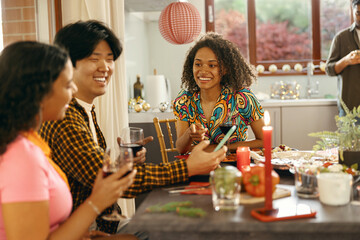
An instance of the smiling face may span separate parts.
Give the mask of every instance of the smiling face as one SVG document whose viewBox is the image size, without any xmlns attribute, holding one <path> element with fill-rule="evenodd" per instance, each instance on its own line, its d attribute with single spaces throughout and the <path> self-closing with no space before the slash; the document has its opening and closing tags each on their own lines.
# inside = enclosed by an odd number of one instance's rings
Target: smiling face
<svg viewBox="0 0 360 240">
<path fill-rule="evenodd" d="M 220 81 L 221 83 L 220 68 L 216 55 L 211 49 L 207 47 L 203 47 L 198 50 L 196 54 L 194 59 L 193 72 L 194 77 L 197 84 L 201 90 L 212 90 L 210 89 L 220 90 L 221 88 Z"/>
<path fill-rule="evenodd" d="M 60 120 L 64 118 L 66 110 L 71 99 L 73 94 L 78 90 L 72 79 L 73 75 L 73 69 L 70 58 L 66 64 L 63 70 L 55 81 L 49 94 L 45 96 L 41 104 L 43 121 L 56 120 Z"/>
<path fill-rule="evenodd" d="M 78 87 L 78 91 L 74 96 L 86 102 L 91 104 L 95 98 L 104 94 L 113 72 L 114 66 L 114 57 L 110 47 L 108 43 L 103 40 L 97 45 L 92 54 L 88 57 L 77 61 L 74 70 L 74 81 Z"/>
</svg>

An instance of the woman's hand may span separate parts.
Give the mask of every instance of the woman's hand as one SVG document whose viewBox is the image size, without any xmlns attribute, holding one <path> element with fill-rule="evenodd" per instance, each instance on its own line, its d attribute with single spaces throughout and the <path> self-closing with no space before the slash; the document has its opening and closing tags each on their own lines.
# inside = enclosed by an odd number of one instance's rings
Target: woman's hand
<svg viewBox="0 0 360 240">
<path fill-rule="evenodd" d="M 126 173 L 132 169 L 130 164 L 125 165 L 118 171 L 105 178 L 103 176 L 103 170 L 100 170 L 95 181 L 92 192 L 89 198 L 93 203 L 97 207 L 98 207 L 101 212 L 115 202 L 132 183 L 136 174 L 136 170 L 132 170 L 127 176 Z"/>
<path fill-rule="evenodd" d="M 189 128 L 190 130 L 190 134 L 189 132 L 190 137 L 192 140 L 193 141 L 201 142 L 201 141 L 205 140 L 205 134 L 208 130 L 209 129 L 202 127 L 204 126 L 198 123 L 194 123 L 196 124 L 191 124 Z"/>
</svg>

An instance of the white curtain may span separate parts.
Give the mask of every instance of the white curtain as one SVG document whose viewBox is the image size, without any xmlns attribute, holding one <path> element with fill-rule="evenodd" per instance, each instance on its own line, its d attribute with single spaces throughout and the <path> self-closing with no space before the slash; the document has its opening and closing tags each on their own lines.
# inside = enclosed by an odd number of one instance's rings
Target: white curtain
<svg viewBox="0 0 360 240">
<path fill-rule="evenodd" d="M 127 88 L 125 62 L 125 54 L 123 52 L 115 63 L 115 68 L 114 73 L 108 87 L 106 94 L 96 99 L 95 102 L 97 118 L 100 126 L 105 136 L 107 144 L 110 147 L 116 145 L 116 139 L 120 134 L 120 130 L 128 125 Z M 114 32 L 119 38 L 122 44 L 124 44 L 124 33 L 125 29 L 124 16 L 124 0 L 62 0 L 62 11 L 63 25 L 80 20 L 96 19 L 106 23 Z M 132 217 L 135 211 L 135 206 L 134 199 L 119 199 L 118 202 L 125 216 Z"/>
</svg>

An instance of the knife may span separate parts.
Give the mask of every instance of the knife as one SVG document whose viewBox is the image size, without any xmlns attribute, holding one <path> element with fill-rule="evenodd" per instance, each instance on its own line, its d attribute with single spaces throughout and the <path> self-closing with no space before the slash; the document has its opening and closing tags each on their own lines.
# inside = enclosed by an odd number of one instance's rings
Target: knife
<svg viewBox="0 0 360 240">
<path fill-rule="evenodd" d="M 173 190 L 168 191 L 170 195 L 171 194 L 186 192 L 195 191 L 208 189 L 211 186 L 209 185 L 207 186 L 206 186 L 195 188 L 189 188 L 185 189 Z"/>
</svg>

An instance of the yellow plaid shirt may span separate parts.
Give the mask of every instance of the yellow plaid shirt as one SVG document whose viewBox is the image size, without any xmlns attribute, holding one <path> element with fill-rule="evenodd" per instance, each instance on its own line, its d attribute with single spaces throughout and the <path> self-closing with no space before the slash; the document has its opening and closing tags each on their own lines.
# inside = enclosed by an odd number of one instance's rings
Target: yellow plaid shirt
<svg viewBox="0 0 360 240">
<path fill-rule="evenodd" d="M 68 178 L 73 198 L 73 209 L 75 209 L 90 196 L 92 187 L 98 171 L 102 166 L 103 155 L 106 148 L 106 144 L 105 139 L 97 123 L 95 113 L 93 111 L 93 119 L 97 135 L 98 145 L 93 139 L 89 124 L 88 116 L 83 108 L 77 103 L 75 99 L 72 99 L 64 119 L 60 121 L 48 121 L 41 125 L 40 134 L 50 147 L 52 151 L 52 158 L 66 174 Z M 185 160 L 178 160 L 165 164 L 161 164 L 157 165 L 148 163 L 135 166 L 137 173 L 134 182 L 122 197 L 132 198 L 143 192 L 150 191 L 152 188 L 188 181 L 188 173 Z M 101 231 L 115 234 L 118 222 L 107 222 L 98 217 L 97 224 Z M 108 208 L 105 212 L 110 212 L 112 208 Z"/>
</svg>

